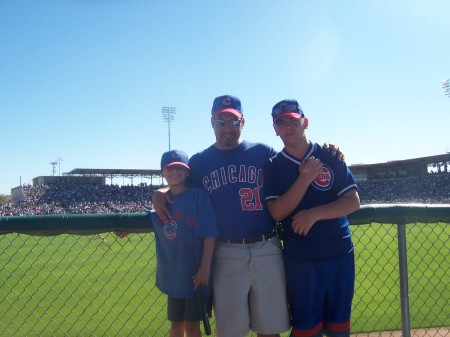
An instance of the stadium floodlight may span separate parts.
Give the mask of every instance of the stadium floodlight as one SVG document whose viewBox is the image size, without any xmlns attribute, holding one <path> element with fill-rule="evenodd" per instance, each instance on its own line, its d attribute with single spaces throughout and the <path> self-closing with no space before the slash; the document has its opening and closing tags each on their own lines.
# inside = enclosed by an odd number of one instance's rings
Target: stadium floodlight
<svg viewBox="0 0 450 337">
<path fill-rule="evenodd" d="M 50 162 L 50 165 L 52 165 L 52 175 L 55 176 L 56 170 L 56 165 L 59 163 L 56 161 L 52 162 Z"/>
<path fill-rule="evenodd" d="M 169 147 L 169 151 L 171 150 L 171 146 L 170 137 L 171 137 L 170 130 L 170 125 L 173 120 L 174 122 L 174 115 L 176 114 L 176 110 L 175 107 L 162 107 L 162 114 L 164 121 L 168 123 L 168 135 Z"/>
<path fill-rule="evenodd" d="M 450 97 L 450 84 L 448 79 L 442 81 L 442 85 L 444 89 L 444 92 L 446 96 Z"/>
</svg>

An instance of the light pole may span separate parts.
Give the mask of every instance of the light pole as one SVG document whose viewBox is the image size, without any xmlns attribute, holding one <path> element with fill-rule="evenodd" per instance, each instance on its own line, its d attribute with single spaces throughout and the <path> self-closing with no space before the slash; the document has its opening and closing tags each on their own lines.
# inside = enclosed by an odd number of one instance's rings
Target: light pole
<svg viewBox="0 0 450 337">
<path fill-rule="evenodd" d="M 61 176 L 60 167 L 60 162 L 63 161 L 63 158 L 59 157 L 57 159 L 58 164 L 59 176 Z"/>
<path fill-rule="evenodd" d="M 169 150 L 171 150 L 170 135 L 170 124 L 174 119 L 174 115 L 176 114 L 176 110 L 175 107 L 162 107 L 162 114 L 164 121 L 168 123 L 168 134 L 169 146 Z"/>
<path fill-rule="evenodd" d="M 442 81 L 442 87 L 443 85 L 445 95 L 449 97 L 450 99 L 450 84 L 448 79 Z"/>
</svg>

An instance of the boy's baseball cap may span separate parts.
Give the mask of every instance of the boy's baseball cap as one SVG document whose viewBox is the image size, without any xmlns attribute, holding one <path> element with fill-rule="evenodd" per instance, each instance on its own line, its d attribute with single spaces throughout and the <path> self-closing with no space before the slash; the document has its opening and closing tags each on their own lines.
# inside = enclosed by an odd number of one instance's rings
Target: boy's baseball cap
<svg viewBox="0 0 450 337">
<path fill-rule="evenodd" d="M 211 113 L 214 116 L 222 112 L 227 112 L 231 113 L 240 119 L 244 115 L 241 107 L 241 103 L 240 99 L 234 96 L 230 95 L 225 95 L 223 96 L 215 97 L 212 108 Z"/>
<path fill-rule="evenodd" d="M 177 165 L 179 165 L 189 169 L 188 162 L 188 157 L 186 153 L 182 151 L 178 150 L 172 150 L 167 152 L 163 153 L 161 160 L 161 169 L 172 166 Z"/>
<path fill-rule="evenodd" d="M 272 112 L 273 122 L 277 119 L 282 116 L 290 116 L 298 119 L 304 117 L 304 114 L 300 106 L 296 100 L 294 99 L 285 99 L 275 104 L 273 108 L 272 107 Z"/>
</svg>

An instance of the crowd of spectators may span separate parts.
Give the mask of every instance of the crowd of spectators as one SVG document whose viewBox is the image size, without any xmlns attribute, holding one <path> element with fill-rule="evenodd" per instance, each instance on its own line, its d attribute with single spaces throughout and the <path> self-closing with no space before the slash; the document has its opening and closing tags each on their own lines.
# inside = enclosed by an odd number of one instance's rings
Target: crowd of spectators
<svg viewBox="0 0 450 337">
<path fill-rule="evenodd" d="M 53 185 L 33 186 L 27 185 L 22 187 L 26 199 L 18 201 L 0 204 L 0 216 L 33 215 L 68 214 L 124 213 L 144 212 L 151 209 L 151 195 L 154 189 L 160 187 L 143 184 L 137 186 L 99 185 L 67 185 L 63 186 Z M 373 181 L 358 181 L 359 193 L 362 204 L 395 203 L 401 203 L 450 204 L 450 173 L 440 173 L 438 174 L 429 174 L 423 177 L 386 179 Z"/>
<path fill-rule="evenodd" d="M 412 203 L 435 204 L 450 204 L 450 173 L 438 173 L 419 177 L 399 178 L 371 181 L 361 181 L 357 182 L 359 190 L 359 194 L 361 199 L 361 204 L 396 203 Z"/>
<path fill-rule="evenodd" d="M 144 212 L 151 208 L 151 194 L 156 187 L 150 185 L 142 184 L 137 186 L 99 185 L 66 185 L 62 186 L 54 185 L 50 185 L 35 186 L 27 185 L 23 186 L 23 190 L 25 199 L 0 205 L 0 216 L 23 215 L 77 214 L 120 213 L 127 213 Z"/>
</svg>

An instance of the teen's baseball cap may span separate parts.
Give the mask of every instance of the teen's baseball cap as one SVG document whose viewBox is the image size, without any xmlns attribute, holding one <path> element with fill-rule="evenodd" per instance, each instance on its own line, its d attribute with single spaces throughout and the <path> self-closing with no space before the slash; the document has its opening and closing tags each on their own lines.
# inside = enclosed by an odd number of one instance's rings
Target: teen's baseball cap
<svg viewBox="0 0 450 337">
<path fill-rule="evenodd" d="M 282 116 L 290 116 L 298 119 L 304 117 L 304 114 L 300 106 L 296 100 L 294 99 L 285 99 L 275 104 L 273 108 L 272 107 L 272 112 L 273 122 L 277 119 Z"/>
<path fill-rule="evenodd" d="M 211 112 L 212 116 L 216 116 L 218 114 L 222 112 L 227 112 L 231 113 L 240 119 L 244 115 L 241 107 L 241 103 L 240 99 L 234 96 L 230 95 L 225 95 L 221 96 L 215 98 L 213 104 Z"/>
<path fill-rule="evenodd" d="M 189 169 L 188 162 L 188 157 L 186 153 L 182 151 L 178 150 L 172 150 L 167 152 L 163 153 L 161 160 L 161 169 L 172 166 L 177 165 L 179 165 Z"/>
</svg>

